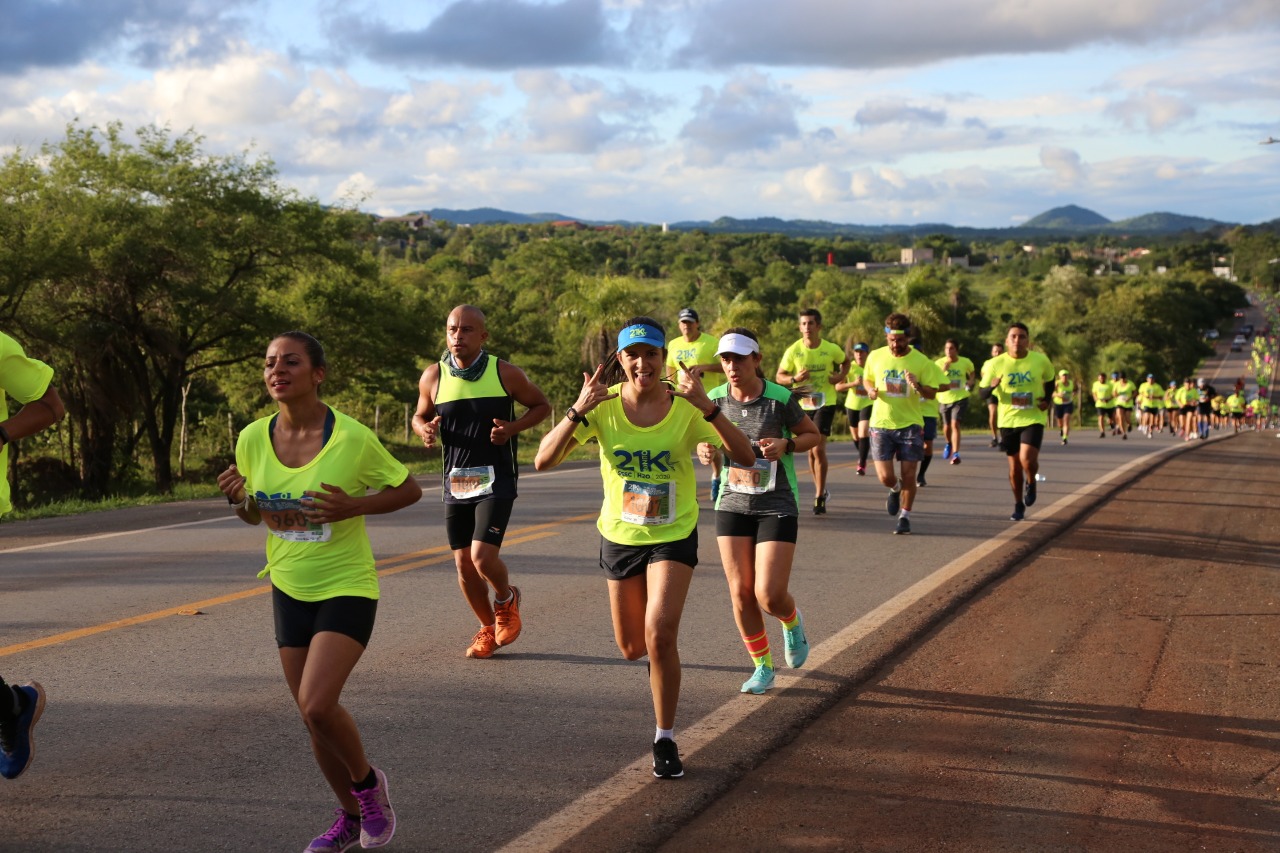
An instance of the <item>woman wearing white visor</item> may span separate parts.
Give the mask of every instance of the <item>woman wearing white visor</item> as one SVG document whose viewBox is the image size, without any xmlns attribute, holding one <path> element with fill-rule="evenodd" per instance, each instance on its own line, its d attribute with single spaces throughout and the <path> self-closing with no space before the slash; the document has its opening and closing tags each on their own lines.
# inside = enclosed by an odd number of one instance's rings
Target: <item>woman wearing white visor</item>
<svg viewBox="0 0 1280 853">
<path fill-rule="evenodd" d="M 745 693 L 762 694 L 774 685 L 774 665 L 764 618 L 765 612 L 783 622 L 786 663 L 793 668 L 803 665 L 809 648 L 801 616 L 788 587 L 797 537 L 799 506 L 793 454 L 814 448 L 821 438 L 818 428 L 798 404 L 790 390 L 765 379 L 760 369 L 761 353 L 755 334 L 743 327 L 729 330 L 720 340 L 717 353 L 729 382 L 708 394 L 722 409 L 727 418 L 750 439 L 756 458 L 751 466 L 728 460 L 716 509 L 717 540 L 729 587 L 735 620 L 756 670 L 740 689 Z M 708 443 L 699 445 L 699 459 L 708 464 L 718 450 Z"/>
</svg>

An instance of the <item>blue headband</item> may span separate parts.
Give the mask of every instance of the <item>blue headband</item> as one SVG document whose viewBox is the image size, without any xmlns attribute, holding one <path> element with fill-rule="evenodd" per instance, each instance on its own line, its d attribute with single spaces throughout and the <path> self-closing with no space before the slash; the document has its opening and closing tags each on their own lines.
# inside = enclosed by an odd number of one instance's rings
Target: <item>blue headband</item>
<svg viewBox="0 0 1280 853">
<path fill-rule="evenodd" d="M 617 349 L 621 351 L 636 344 L 648 344 L 661 348 L 665 348 L 665 336 L 662 330 L 647 324 L 635 324 L 622 328 L 618 334 Z"/>
</svg>

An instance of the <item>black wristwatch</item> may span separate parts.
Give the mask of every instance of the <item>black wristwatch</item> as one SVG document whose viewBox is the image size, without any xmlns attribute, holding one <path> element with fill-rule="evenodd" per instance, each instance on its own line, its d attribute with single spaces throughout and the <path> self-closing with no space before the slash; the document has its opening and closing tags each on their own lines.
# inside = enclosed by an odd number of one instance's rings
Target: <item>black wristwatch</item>
<svg viewBox="0 0 1280 853">
<path fill-rule="evenodd" d="M 571 422 L 578 423 L 589 426 L 589 422 L 585 416 L 578 413 L 573 406 L 567 408 L 565 415 Z"/>
<path fill-rule="evenodd" d="M 705 421 L 710 422 L 715 420 L 720 415 L 722 410 L 720 405 L 716 404 L 710 412 L 703 416 Z"/>
<path fill-rule="evenodd" d="M 787 438 L 787 453 L 794 453 L 795 449 L 795 442 L 793 438 Z"/>
</svg>

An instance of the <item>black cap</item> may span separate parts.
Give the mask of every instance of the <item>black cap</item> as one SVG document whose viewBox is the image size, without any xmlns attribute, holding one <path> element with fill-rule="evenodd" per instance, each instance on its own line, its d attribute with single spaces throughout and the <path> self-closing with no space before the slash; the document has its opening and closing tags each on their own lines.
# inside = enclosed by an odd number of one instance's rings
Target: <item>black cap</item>
<svg viewBox="0 0 1280 853">
<path fill-rule="evenodd" d="M 686 307 L 681 310 L 678 315 L 678 320 L 691 320 L 695 322 L 700 322 L 698 314 L 694 309 Z"/>
</svg>

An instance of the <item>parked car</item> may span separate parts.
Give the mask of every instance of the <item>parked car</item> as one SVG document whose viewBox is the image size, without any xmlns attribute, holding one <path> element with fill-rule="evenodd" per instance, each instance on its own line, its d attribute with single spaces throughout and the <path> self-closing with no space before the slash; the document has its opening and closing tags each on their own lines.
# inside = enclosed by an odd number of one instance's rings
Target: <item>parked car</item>
<svg viewBox="0 0 1280 853">
<path fill-rule="evenodd" d="M 1242 351 L 1243 348 L 1247 341 L 1243 334 L 1237 334 L 1234 338 L 1230 347 L 1231 351 L 1236 352 Z"/>
<path fill-rule="evenodd" d="M 1208 340 L 1216 340 L 1220 337 L 1218 329 L 1211 328 L 1204 331 L 1204 337 Z"/>
</svg>

